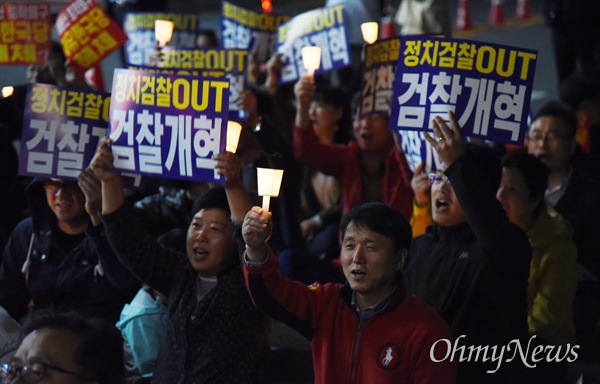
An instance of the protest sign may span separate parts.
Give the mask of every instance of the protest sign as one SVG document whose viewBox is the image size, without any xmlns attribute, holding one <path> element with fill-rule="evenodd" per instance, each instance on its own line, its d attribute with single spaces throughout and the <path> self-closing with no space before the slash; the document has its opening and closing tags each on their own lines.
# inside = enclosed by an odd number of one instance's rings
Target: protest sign
<svg viewBox="0 0 600 384">
<path fill-rule="evenodd" d="M 343 4 L 332 7 L 320 8 L 298 15 L 280 26 L 277 32 L 277 52 L 281 53 L 284 65 L 281 71 L 280 83 L 296 82 L 306 71 L 303 65 L 301 51 L 304 46 L 317 46 L 321 48 L 321 59 L 320 66 L 315 72 L 314 76 L 351 65 L 351 56 L 345 24 L 345 13 Z"/>
<path fill-rule="evenodd" d="M 70 66 L 82 73 L 96 64 L 122 45 L 128 38 L 121 29 L 102 9 L 94 0 L 72 0 L 57 16 L 55 26 Z"/>
<path fill-rule="evenodd" d="M 397 69 L 390 121 L 390 129 L 425 131 L 431 132 L 431 121 L 437 115 L 448 121 L 447 111 L 454 111 L 465 136 L 485 139 L 490 141 L 518 145 L 523 143 L 525 135 L 537 55 L 536 51 L 483 42 L 422 36 L 403 36 Z"/>
<path fill-rule="evenodd" d="M 246 50 L 249 54 L 254 56 L 258 63 L 265 63 L 275 53 L 277 34 L 276 36 L 277 29 L 282 23 L 290 19 L 291 16 L 287 15 L 268 14 L 261 12 L 257 12 L 243 8 L 231 2 L 223 1 L 221 18 L 222 28 L 221 39 L 223 48 L 240 49 Z"/>
<path fill-rule="evenodd" d="M 50 4 L 47 2 L 39 3 L 0 3 L 0 65 L 43 65 L 47 54 L 51 46 L 51 23 Z"/>
<path fill-rule="evenodd" d="M 365 118 L 371 114 L 388 114 L 393 92 L 401 41 L 399 36 L 386 39 L 379 40 L 372 44 L 364 46 L 363 51 L 362 76 L 361 83 L 359 111 L 361 118 Z M 399 138 L 404 155 L 410 168 L 414 172 L 419 163 L 424 163 L 427 172 L 436 170 L 439 160 L 432 148 L 420 132 L 398 130 Z"/>
<path fill-rule="evenodd" d="M 388 39 L 380 40 L 370 45 L 365 45 L 363 49 L 364 57 L 362 68 L 360 113 L 361 117 L 374 113 L 389 113 L 389 101 L 392 96 L 394 88 L 394 82 L 396 69 L 400 47 L 400 37 L 394 37 Z"/>
<path fill-rule="evenodd" d="M 44 84 L 29 84 L 25 107 L 19 166 L 19 174 L 38 177 L 54 177 L 64 179 L 75 179 L 81 170 L 88 166 L 95 153 L 99 140 L 107 134 L 110 94 L 70 87 L 61 87 Z"/>
<path fill-rule="evenodd" d="M 114 72 L 111 107 L 109 112 L 111 147 L 115 160 L 115 169 L 145 175 L 167 178 L 224 183 L 223 179 L 215 173 L 213 155 L 225 152 L 229 91 L 229 84 L 228 80 L 205 77 L 180 76 L 147 72 L 118 69 Z"/>
<path fill-rule="evenodd" d="M 240 94 L 244 91 L 245 85 L 245 77 L 247 61 L 247 51 L 239 49 L 221 49 L 217 48 L 189 49 L 183 49 L 172 47 L 165 47 L 161 52 L 161 58 L 157 63 L 157 67 L 171 69 L 183 69 L 196 71 L 195 76 L 225 78 L 230 82 L 229 91 L 229 114 L 232 119 L 242 118 L 246 115 L 244 111 L 240 111 L 237 105 L 237 101 Z"/>
<path fill-rule="evenodd" d="M 174 22 L 173 34 L 169 45 L 174 47 L 183 48 L 195 48 L 197 35 L 198 23 L 198 15 L 194 14 L 167 13 L 153 12 L 132 12 L 125 14 L 123 22 L 124 30 L 129 39 L 125 44 L 125 60 L 127 64 L 145 66 L 152 65 L 152 60 L 156 55 L 155 20 L 166 20 Z"/>
</svg>

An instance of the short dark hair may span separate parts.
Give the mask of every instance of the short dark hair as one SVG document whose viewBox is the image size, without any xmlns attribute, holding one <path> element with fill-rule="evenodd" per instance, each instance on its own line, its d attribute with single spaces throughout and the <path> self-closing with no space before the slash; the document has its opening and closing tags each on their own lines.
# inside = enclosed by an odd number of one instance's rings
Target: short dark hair
<svg viewBox="0 0 600 384">
<path fill-rule="evenodd" d="M 583 102 L 588 101 L 596 101 L 600 100 L 600 79 L 598 75 L 599 74 L 580 71 L 576 71 L 570 75 L 560 83 L 559 90 L 560 99 L 564 102 L 571 106 L 574 110 L 578 110 Z"/>
<path fill-rule="evenodd" d="M 112 324 L 100 319 L 83 317 L 83 315 L 73 312 L 44 311 L 35 315 L 32 321 L 23 328 L 22 335 L 24 337 L 34 331 L 44 329 L 64 330 L 70 332 L 79 338 L 79 344 L 74 354 L 74 362 L 81 367 L 85 375 L 101 384 L 112 384 L 119 383 L 124 377 L 124 366 L 123 339 L 117 328 Z"/>
<path fill-rule="evenodd" d="M 502 166 L 506 168 L 516 169 L 520 172 L 528 188 L 530 199 L 534 199 L 539 196 L 543 197 L 547 188 L 549 176 L 551 172 L 549 168 L 536 157 L 525 152 L 519 151 L 508 153 L 502 160 Z"/>
<path fill-rule="evenodd" d="M 574 138 L 575 136 L 578 124 L 576 112 L 568 104 L 558 101 L 550 101 L 541 107 L 539 111 L 535 114 L 532 120 L 532 123 L 539 118 L 548 116 L 561 118 L 565 122 L 568 133 L 567 134 L 570 139 Z"/>
<path fill-rule="evenodd" d="M 351 135 L 349 131 L 352 122 L 351 120 L 350 103 L 345 93 L 341 88 L 328 86 L 321 86 L 317 88 L 314 97 L 314 101 L 332 106 L 337 109 L 338 108 L 342 110 L 342 115 L 338 123 L 338 129 L 335 134 L 333 139 L 334 143 L 345 144 L 351 139 Z"/>
<path fill-rule="evenodd" d="M 229 217 L 231 214 L 231 210 L 228 202 L 226 193 L 224 188 L 220 187 L 213 187 L 206 191 L 195 200 L 192 207 L 192 211 L 193 215 L 203 209 L 207 209 L 218 208 L 226 211 Z"/>
<path fill-rule="evenodd" d="M 351 223 L 358 227 L 363 227 L 369 230 L 389 238 L 393 241 L 395 251 L 409 248 L 412 238 L 412 229 L 408 221 L 397 211 L 385 204 L 380 202 L 370 202 L 351 208 L 342 218 L 340 226 L 342 234 L 342 238 L 345 237 L 346 228 Z"/>
</svg>

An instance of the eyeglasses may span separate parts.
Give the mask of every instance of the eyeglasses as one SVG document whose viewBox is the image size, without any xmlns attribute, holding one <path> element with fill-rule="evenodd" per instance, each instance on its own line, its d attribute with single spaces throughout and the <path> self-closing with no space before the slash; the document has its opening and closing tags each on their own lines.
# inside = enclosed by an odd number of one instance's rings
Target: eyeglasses
<svg viewBox="0 0 600 384">
<path fill-rule="evenodd" d="M 444 182 L 450 185 L 450 180 L 446 176 L 435 173 L 431 173 L 428 175 L 430 181 L 435 184 L 443 183 Z"/>
<path fill-rule="evenodd" d="M 50 369 L 75 376 L 87 382 L 92 382 L 93 380 L 85 376 L 53 365 L 40 362 L 33 363 L 22 365 L 18 365 L 14 363 L 1 365 L 0 373 L 0 377 L 8 383 L 12 382 L 18 376 L 19 378 L 27 383 L 36 383 L 43 379 L 47 368 Z"/>
<path fill-rule="evenodd" d="M 77 192 L 80 190 L 77 183 L 73 182 L 58 180 L 49 179 L 45 181 L 44 188 L 47 194 L 55 195 L 60 189 L 64 192 L 72 194 Z"/>
<path fill-rule="evenodd" d="M 560 141 L 570 139 L 571 137 L 566 135 L 562 135 L 556 132 L 549 132 L 544 135 L 538 132 L 531 132 L 528 137 L 529 141 L 534 142 L 543 142 L 546 140 L 551 144 L 555 144 Z"/>
</svg>

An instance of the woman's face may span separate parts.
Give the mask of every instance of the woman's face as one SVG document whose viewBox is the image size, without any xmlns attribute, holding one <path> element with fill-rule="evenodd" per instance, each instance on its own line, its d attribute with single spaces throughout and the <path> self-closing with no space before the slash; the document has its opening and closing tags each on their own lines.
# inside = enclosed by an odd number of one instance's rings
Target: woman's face
<svg viewBox="0 0 600 384">
<path fill-rule="evenodd" d="M 202 277 L 215 277 L 224 269 L 231 264 L 232 256 L 237 250 L 237 245 L 235 241 L 233 232 L 229 223 L 228 213 L 224 210 L 219 208 L 207 208 L 199 211 L 193 218 L 188 230 L 187 239 L 187 254 L 191 265 Z"/>
<path fill-rule="evenodd" d="M 514 168 L 503 167 L 502 176 L 499 188 L 496 195 L 507 215 L 510 222 L 527 231 L 533 223 L 535 210 L 540 203 L 541 197 L 533 198 L 530 197 L 530 192 L 520 171 Z"/>
<path fill-rule="evenodd" d="M 338 129 L 338 123 L 343 116 L 343 112 L 342 108 L 336 107 L 334 105 L 318 101 L 312 101 L 309 108 L 309 116 L 316 134 L 322 142 L 332 142 L 334 134 Z"/>
</svg>

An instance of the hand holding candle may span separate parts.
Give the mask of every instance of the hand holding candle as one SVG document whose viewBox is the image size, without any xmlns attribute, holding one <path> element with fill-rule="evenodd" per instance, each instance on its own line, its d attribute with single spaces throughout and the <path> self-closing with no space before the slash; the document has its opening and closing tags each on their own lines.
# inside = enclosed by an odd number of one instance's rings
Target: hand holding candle
<svg viewBox="0 0 600 384">
<path fill-rule="evenodd" d="M 311 82 L 314 82 L 314 72 L 319 68 L 321 59 L 321 48 L 316 46 L 306 46 L 301 49 L 302 58 L 304 67 L 307 71 L 311 79 Z"/>
<path fill-rule="evenodd" d="M 262 207 L 265 218 L 268 218 L 269 207 L 270 201 L 270 197 L 277 197 L 279 193 L 281 183 L 283 175 L 283 170 L 277 169 L 261 168 L 257 168 L 258 188 L 258 195 L 263 197 L 263 203 Z"/>
</svg>

